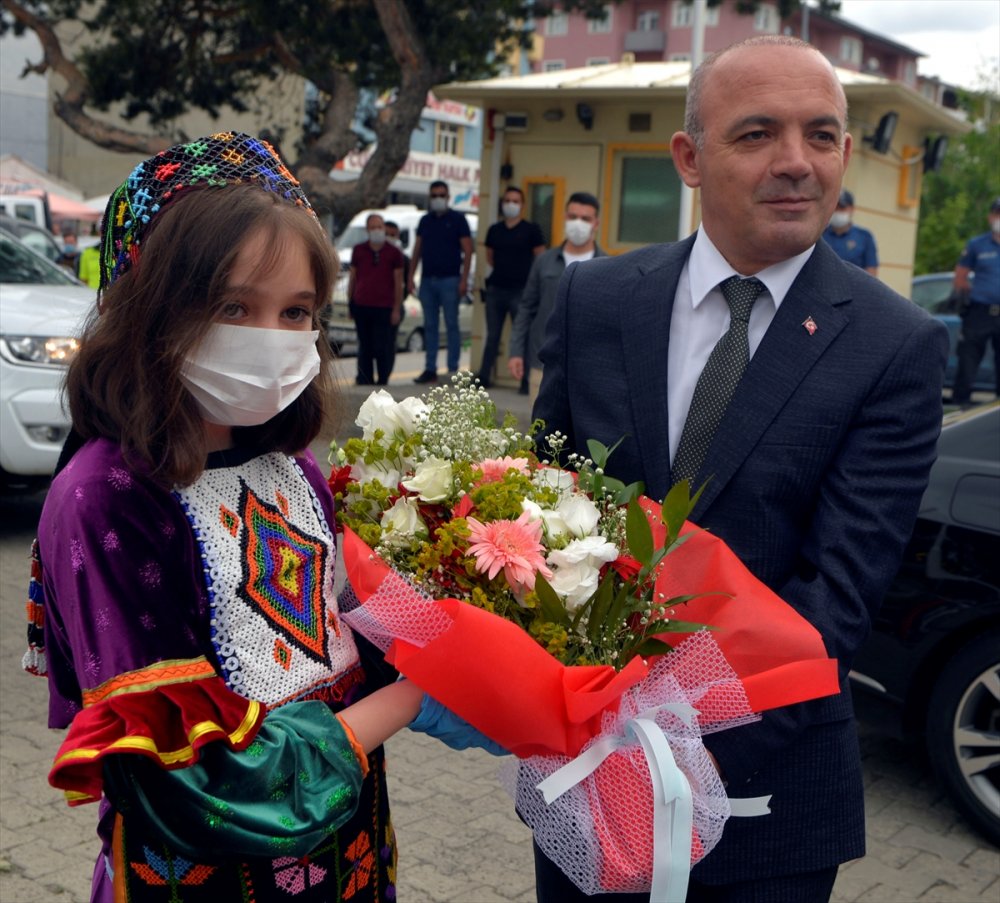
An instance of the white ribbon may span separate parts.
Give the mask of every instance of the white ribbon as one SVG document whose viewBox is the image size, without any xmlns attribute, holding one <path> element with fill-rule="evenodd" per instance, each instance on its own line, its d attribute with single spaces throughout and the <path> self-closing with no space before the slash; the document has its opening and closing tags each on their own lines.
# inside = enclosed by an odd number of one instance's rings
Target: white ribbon
<svg viewBox="0 0 1000 903">
<path fill-rule="evenodd" d="M 693 804 L 690 786 L 685 775 L 677 765 L 664 732 L 654 720 L 659 711 L 669 711 L 689 726 L 698 711 L 686 703 L 669 703 L 640 714 L 626 723 L 623 736 L 602 737 L 581 754 L 537 785 L 546 803 L 550 804 L 589 776 L 614 752 L 627 744 L 630 735 L 635 737 L 642 746 L 650 772 L 653 794 L 653 864 L 651 880 L 650 903 L 685 903 L 689 878 L 693 822 Z M 759 815 L 769 812 L 767 797 L 730 800 L 734 815 L 744 816 Z"/>
</svg>

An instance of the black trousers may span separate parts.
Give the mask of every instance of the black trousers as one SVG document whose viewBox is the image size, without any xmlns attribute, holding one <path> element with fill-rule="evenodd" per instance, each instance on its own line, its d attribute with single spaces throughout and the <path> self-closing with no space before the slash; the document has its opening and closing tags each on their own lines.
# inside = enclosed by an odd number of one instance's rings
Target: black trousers
<svg viewBox="0 0 1000 903">
<path fill-rule="evenodd" d="M 717 886 L 691 880 L 686 899 L 687 903 L 828 903 L 838 872 L 837 866 L 820 871 L 778 876 L 753 881 Z M 538 903 L 648 903 L 649 893 L 604 893 L 592 896 L 584 895 L 544 854 L 533 841 L 535 862 L 536 892 Z"/>
<path fill-rule="evenodd" d="M 971 302 L 962 317 L 962 325 L 956 351 L 957 359 L 957 370 L 952 399 L 956 403 L 963 404 L 970 400 L 973 383 L 988 344 L 992 341 L 996 382 L 996 393 L 1000 397 L 1000 304 L 987 304 L 976 302 Z"/>
<path fill-rule="evenodd" d="M 357 383 L 366 385 L 376 383 L 375 374 L 377 369 L 377 384 L 386 385 L 391 374 L 395 356 L 394 345 L 394 329 L 391 323 L 391 308 L 371 307 L 356 304 L 354 308 L 355 325 L 358 338 Z"/>
<path fill-rule="evenodd" d="M 511 289 L 507 288 L 486 288 L 485 295 L 487 331 L 482 360 L 478 376 L 481 384 L 488 388 L 492 382 L 495 363 L 506 318 L 510 317 L 512 324 L 516 317 L 518 306 L 522 292 L 522 288 Z"/>
</svg>

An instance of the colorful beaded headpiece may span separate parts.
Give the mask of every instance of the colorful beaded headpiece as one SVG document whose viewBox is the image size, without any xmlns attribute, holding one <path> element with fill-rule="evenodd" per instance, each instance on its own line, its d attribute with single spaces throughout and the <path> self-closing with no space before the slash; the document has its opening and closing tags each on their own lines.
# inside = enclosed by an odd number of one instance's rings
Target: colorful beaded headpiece
<svg viewBox="0 0 1000 903">
<path fill-rule="evenodd" d="M 195 187 L 220 187 L 244 183 L 256 184 L 313 213 L 312 208 L 297 181 L 268 142 L 243 133 L 221 132 L 167 149 L 137 165 L 126 181 L 111 194 L 104 216 L 101 249 L 101 290 L 105 289 L 132 267 L 139 258 L 142 242 L 151 222 L 169 199 L 184 189 Z"/>
</svg>

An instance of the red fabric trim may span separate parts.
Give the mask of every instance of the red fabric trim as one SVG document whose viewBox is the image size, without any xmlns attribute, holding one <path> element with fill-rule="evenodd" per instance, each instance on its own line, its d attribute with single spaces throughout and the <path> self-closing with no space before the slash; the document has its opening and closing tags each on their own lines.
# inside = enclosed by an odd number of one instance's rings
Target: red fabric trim
<svg viewBox="0 0 1000 903">
<path fill-rule="evenodd" d="M 200 748 L 207 743 L 221 740 L 234 749 L 243 749 L 252 742 L 266 713 L 264 703 L 243 698 L 231 691 L 219 676 L 196 681 L 162 686 L 146 692 L 136 692 L 110 697 L 83 710 L 75 716 L 49 775 L 50 784 L 64 790 L 69 804 L 76 805 L 99 800 L 102 792 L 102 758 L 107 754 L 136 753 L 148 756 L 168 770 L 186 767 L 198 761 Z"/>
</svg>

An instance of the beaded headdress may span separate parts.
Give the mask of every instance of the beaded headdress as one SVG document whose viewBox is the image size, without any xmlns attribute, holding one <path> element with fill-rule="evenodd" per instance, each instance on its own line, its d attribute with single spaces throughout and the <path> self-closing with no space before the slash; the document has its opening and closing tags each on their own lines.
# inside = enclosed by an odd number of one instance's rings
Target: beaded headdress
<svg viewBox="0 0 1000 903">
<path fill-rule="evenodd" d="M 182 190 L 194 187 L 220 187 L 244 183 L 256 184 L 313 213 L 312 208 L 299 184 L 270 144 L 247 134 L 235 132 L 221 132 L 171 147 L 137 165 L 125 182 L 110 195 L 102 226 L 100 287 L 102 291 L 133 266 L 139 257 L 142 243 L 150 224 L 166 202 Z"/>
</svg>

